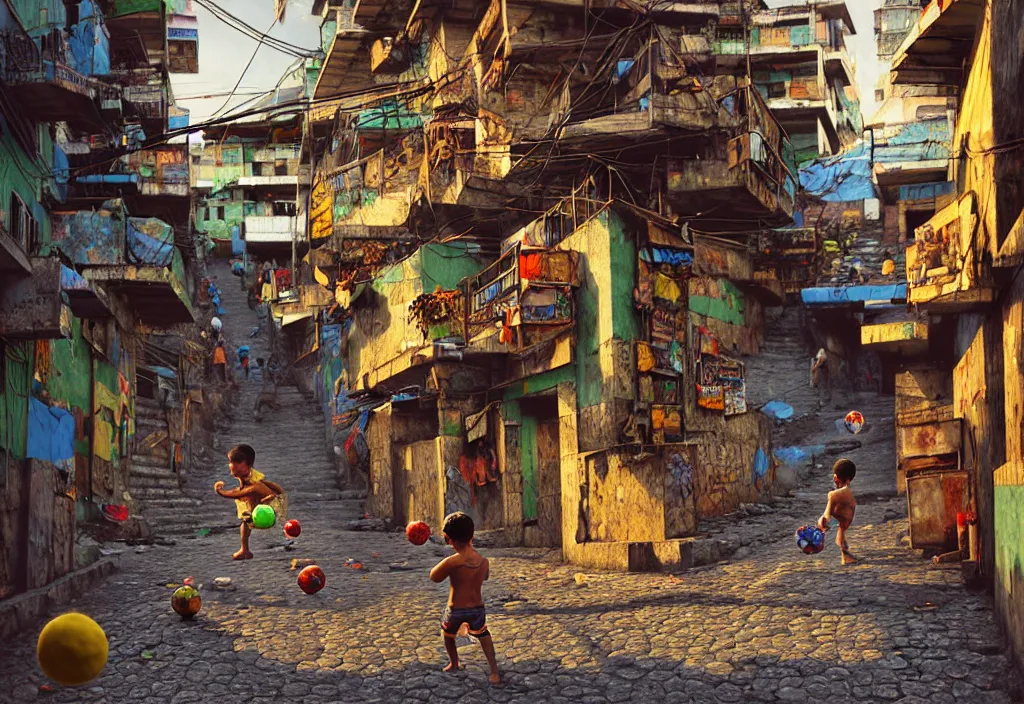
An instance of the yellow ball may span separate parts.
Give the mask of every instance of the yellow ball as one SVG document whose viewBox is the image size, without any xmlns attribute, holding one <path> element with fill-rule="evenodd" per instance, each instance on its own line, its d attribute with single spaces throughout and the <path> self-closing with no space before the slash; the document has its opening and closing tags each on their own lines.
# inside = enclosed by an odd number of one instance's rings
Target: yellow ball
<svg viewBox="0 0 1024 704">
<path fill-rule="evenodd" d="M 105 666 L 108 656 L 108 641 L 103 629 L 92 619 L 82 613 L 70 612 L 51 620 L 40 633 L 37 645 L 37 658 L 44 673 L 51 679 L 65 686 L 74 686 L 86 683 L 97 677 Z"/>
</svg>

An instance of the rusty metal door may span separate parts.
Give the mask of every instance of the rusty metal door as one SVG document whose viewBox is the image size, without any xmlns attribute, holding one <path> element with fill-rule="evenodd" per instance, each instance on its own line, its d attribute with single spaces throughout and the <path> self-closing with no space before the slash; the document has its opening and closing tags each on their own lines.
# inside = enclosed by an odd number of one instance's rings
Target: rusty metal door
<svg viewBox="0 0 1024 704">
<path fill-rule="evenodd" d="M 968 472 L 960 470 L 951 471 L 933 470 L 912 471 L 907 474 L 907 490 L 911 545 L 914 549 L 932 549 L 944 552 L 958 549 L 956 516 L 958 512 L 969 511 Z"/>
</svg>

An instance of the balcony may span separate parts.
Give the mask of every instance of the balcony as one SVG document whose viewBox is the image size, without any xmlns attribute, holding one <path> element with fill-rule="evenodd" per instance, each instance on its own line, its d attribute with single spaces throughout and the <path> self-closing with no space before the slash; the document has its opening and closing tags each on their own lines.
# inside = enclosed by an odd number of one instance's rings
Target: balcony
<svg viewBox="0 0 1024 704">
<path fill-rule="evenodd" d="M 892 61 L 891 82 L 897 85 L 931 85 L 960 87 L 964 81 L 963 69 L 973 51 L 975 34 L 989 4 L 986 0 L 932 0 L 904 40 Z"/>
<path fill-rule="evenodd" d="M 51 214 L 53 242 L 82 272 L 81 276 L 91 284 L 96 284 L 109 293 L 123 294 L 141 321 L 148 325 L 160 326 L 194 321 L 192 304 L 184 284 L 185 274 L 182 257 L 174 242 L 174 229 L 169 225 L 154 218 L 129 218 L 121 200 L 109 200 L 97 211 L 80 211 Z"/>
<path fill-rule="evenodd" d="M 577 285 L 578 256 L 575 252 L 524 249 L 518 243 L 494 263 L 476 275 L 465 280 L 464 285 L 468 292 L 466 317 L 468 342 L 472 346 L 484 346 L 497 340 L 501 345 L 495 349 L 505 352 L 518 352 L 557 335 L 574 324 L 573 287 Z M 509 337 L 503 340 L 498 331 L 504 326 L 508 328 Z"/>
<path fill-rule="evenodd" d="M 896 353 L 909 356 L 928 352 L 928 323 L 913 321 L 898 321 L 863 325 L 861 329 L 861 345 L 869 346 L 876 352 Z"/>
<path fill-rule="evenodd" d="M 76 127 L 89 131 L 101 131 L 105 124 L 98 107 L 99 82 L 77 71 L 69 65 L 71 61 L 63 49 L 41 51 L 32 39 L 17 31 L 6 30 L 0 33 L 0 47 L 5 55 L 1 68 L 3 78 L 11 95 L 26 114 L 44 115 L 53 122 L 66 121 Z"/>
<path fill-rule="evenodd" d="M 0 279 L 32 274 L 32 266 L 26 248 L 26 243 L 15 237 L 6 229 L 4 222 L 0 219 Z"/>
<path fill-rule="evenodd" d="M 54 339 L 63 337 L 61 329 L 61 265 L 59 259 L 34 257 L 27 266 L 33 275 L 17 277 L 0 276 L 0 337 L 37 339 Z M 4 251 L 2 243 L 4 232 L 0 231 L 0 254 Z"/>
<path fill-rule="evenodd" d="M 72 199 L 108 198 L 115 197 L 132 198 L 136 197 L 173 198 L 185 200 L 189 199 L 189 166 L 185 145 L 169 145 L 164 147 L 135 152 L 122 156 L 116 164 L 116 171 L 111 173 L 86 173 L 75 177 L 70 193 Z M 131 203 L 132 210 L 137 209 L 137 204 Z"/>
<path fill-rule="evenodd" d="M 978 219 L 976 198 L 973 193 L 967 193 L 935 214 L 927 223 L 916 230 L 914 243 L 906 249 L 906 260 L 908 287 L 907 303 L 919 305 L 931 313 L 957 313 L 984 307 L 995 299 L 995 289 L 983 264 L 974 235 Z"/>
<path fill-rule="evenodd" d="M 289 244 L 296 238 L 305 240 L 305 218 L 300 218 L 293 216 L 245 216 L 244 221 L 245 228 L 244 235 L 245 241 L 251 244 Z"/>
<path fill-rule="evenodd" d="M 791 223 L 796 192 L 796 181 L 783 159 L 782 153 L 789 148 L 788 139 L 757 92 L 749 88 L 744 88 L 724 98 L 723 104 L 736 118 L 736 126 L 726 135 L 708 141 L 706 153 L 700 158 L 668 160 L 666 178 L 668 195 L 680 207 L 691 212 L 708 214 L 704 229 L 715 229 L 714 214 L 718 210 L 732 225 L 724 228 L 735 231 L 736 219 L 748 219 L 777 227 Z"/>
</svg>

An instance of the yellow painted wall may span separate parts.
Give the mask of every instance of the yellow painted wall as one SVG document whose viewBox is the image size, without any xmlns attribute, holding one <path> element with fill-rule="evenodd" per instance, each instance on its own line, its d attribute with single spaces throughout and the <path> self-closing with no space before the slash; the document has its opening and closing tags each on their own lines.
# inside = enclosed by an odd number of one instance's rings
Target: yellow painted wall
<svg viewBox="0 0 1024 704">
<path fill-rule="evenodd" d="M 995 156 L 976 153 L 994 144 L 992 79 L 991 70 L 991 10 L 987 7 L 984 21 L 975 47 L 972 67 L 960 102 L 958 118 L 952 142 L 954 156 L 966 138 L 970 152 L 965 159 L 951 158 L 950 163 L 951 179 L 958 184 L 958 192 L 975 191 L 980 222 L 975 238 L 976 252 L 988 249 L 995 255 L 997 229 L 998 225 L 996 205 L 996 183 L 993 177 Z"/>
</svg>

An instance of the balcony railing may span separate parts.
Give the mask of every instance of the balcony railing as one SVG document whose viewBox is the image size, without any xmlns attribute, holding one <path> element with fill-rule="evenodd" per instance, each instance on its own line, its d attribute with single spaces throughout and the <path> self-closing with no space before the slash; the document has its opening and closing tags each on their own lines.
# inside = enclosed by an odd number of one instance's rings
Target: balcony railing
<svg viewBox="0 0 1024 704">
<path fill-rule="evenodd" d="M 527 250 L 516 244 L 492 265 L 463 283 L 468 293 L 467 330 L 470 339 L 495 327 L 495 323 L 503 321 L 512 329 L 525 327 L 559 329 L 571 324 L 574 318 L 572 288 L 576 282 L 577 254 L 571 251 Z M 536 336 L 519 335 L 513 347 L 522 347 L 527 336 L 536 342 Z"/>
<path fill-rule="evenodd" d="M 246 241 L 251 242 L 280 243 L 291 242 L 297 233 L 304 239 L 304 221 L 294 216 L 246 216 L 244 220 Z"/>
</svg>

